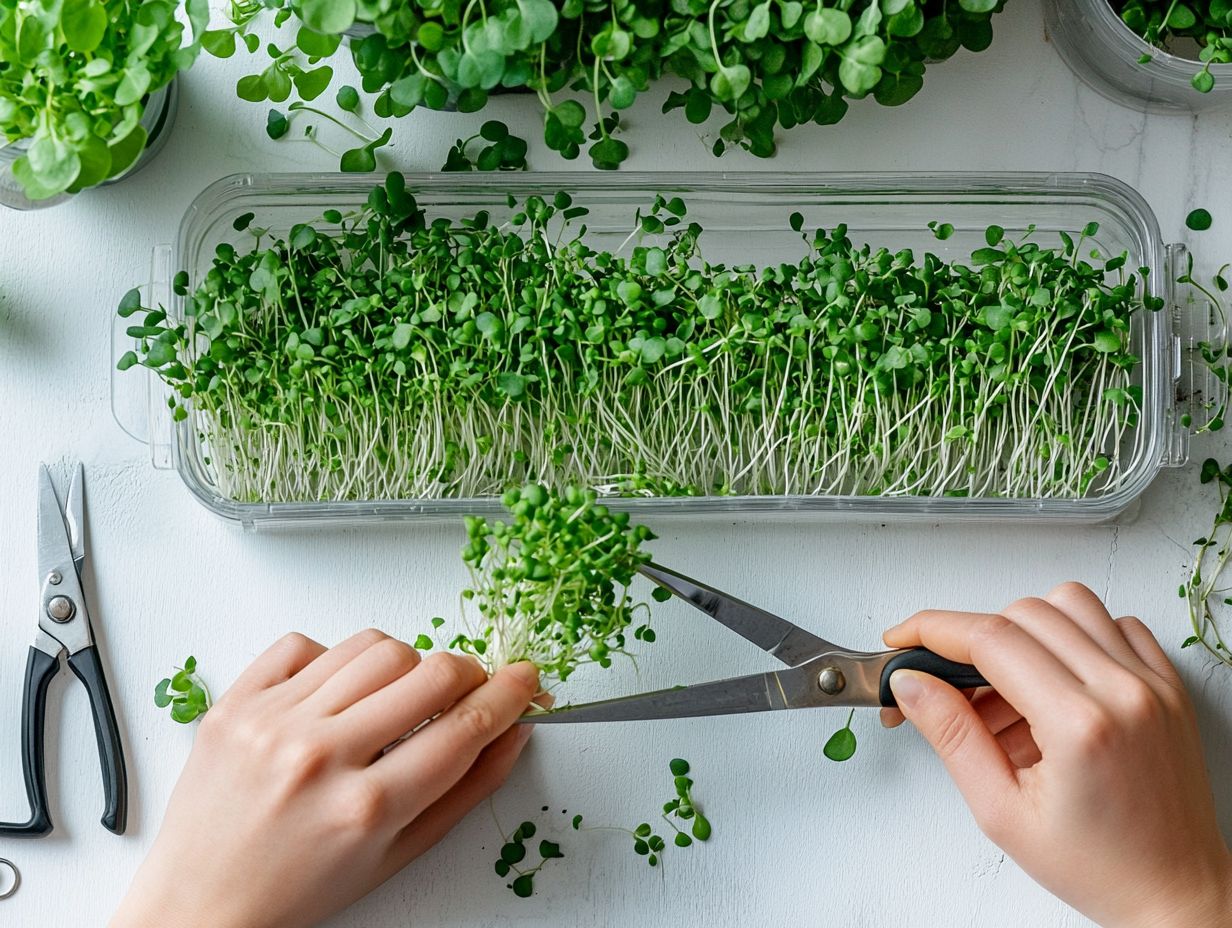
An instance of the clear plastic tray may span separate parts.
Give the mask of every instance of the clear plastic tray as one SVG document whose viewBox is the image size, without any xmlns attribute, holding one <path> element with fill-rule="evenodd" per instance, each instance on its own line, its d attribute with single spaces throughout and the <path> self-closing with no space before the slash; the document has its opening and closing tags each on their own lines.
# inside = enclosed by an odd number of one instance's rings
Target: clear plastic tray
<svg viewBox="0 0 1232 928">
<path fill-rule="evenodd" d="M 1203 65 L 1194 58 L 1181 57 L 1152 46 L 1126 26 L 1107 0 L 1045 0 L 1045 17 L 1048 34 L 1069 67 L 1087 84 L 1106 97 L 1125 106 L 1155 112 L 1199 112 L 1232 107 L 1232 64 L 1213 64 L 1210 70 L 1215 79 L 1214 88 L 1207 94 L 1192 87 L 1191 80 Z M 1150 54 L 1150 62 L 1140 62 L 1141 56 Z"/>
<path fill-rule="evenodd" d="M 853 240 L 965 258 L 984 243 L 984 229 L 995 222 L 1013 236 L 1034 224 L 1042 241 L 1053 231 L 1080 229 L 1093 220 L 1101 225 L 1094 244 L 1108 255 L 1128 251 L 1128 267 L 1150 268 L 1146 286 L 1169 302 L 1165 311 L 1141 313 L 1132 333 L 1134 351 L 1142 360 L 1135 376 L 1144 396 L 1139 423 L 1122 446 L 1123 475 L 1114 487 L 1094 490 L 1082 498 L 967 498 L 904 496 L 764 496 L 613 499 L 612 506 L 646 514 L 789 515 L 869 520 L 908 519 L 1106 521 L 1127 510 L 1162 468 L 1185 462 L 1188 430 L 1181 426 L 1176 392 L 1182 367 L 1182 316 L 1169 286 L 1180 248 L 1165 246 L 1150 206 L 1131 188 L 1114 178 L 1096 174 L 925 174 L 625 173 L 615 174 L 407 175 L 407 185 L 430 214 L 460 216 L 484 207 L 497 219 L 508 211 L 506 197 L 565 190 L 590 211 L 587 221 L 591 241 L 614 248 L 627 236 L 634 212 L 659 194 L 680 195 L 706 230 L 704 244 L 708 260 L 770 262 L 800 251 L 799 236 L 788 227 L 791 212 L 803 212 L 808 227 L 847 224 Z M 191 421 L 172 423 L 160 380 L 134 371 L 115 375 L 114 409 L 124 429 L 150 443 L 155 466 L 176 469 L 192 493 L 215 514 L 249 528 L 455 517 L 497 509 L 496 499 L 404 499 L 304 502 L 241 502 L 219 494 Z M 319 219 L 324 209 L 357 207 L 365 201 L 374 177 L 330 174 L 246 174 L 229 176 L 207 188 L 186 211 L 176 244 L 157 247 L 145 305 L 163 305 L 174 319 L 182 313 L 182 299 L 172 295 L 170 280 L 182 268 L 194 284 L 208 268 L 218 243 L 244 244 L 251 237 L 232 228 L 235 218 L 251 211 L 257 224 L 283 234 L 295 223 Z M 938 242 L 926 225 L 934 220 L 953 223 L 955 234 Z M 1212 399 L 1209 385 L 1186 379 L 1185 390 L 1199 399 Z M 1220 337 L 1207 331 L 1204 310 L 1190 339 Z M 115 351 L 132 347 L 118 324 Z"/>
</svg>

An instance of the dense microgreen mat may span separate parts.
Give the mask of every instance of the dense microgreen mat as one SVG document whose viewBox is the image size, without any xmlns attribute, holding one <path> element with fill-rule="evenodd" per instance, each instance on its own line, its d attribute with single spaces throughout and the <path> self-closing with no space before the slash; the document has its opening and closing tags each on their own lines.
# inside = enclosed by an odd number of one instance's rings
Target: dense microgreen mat
<svg viewBox="0 0 1232 928">
<path fill-rule="evenodd" d="M 655 80 L 668 75 L 683 79 L 689 88 L 669 93 L 664 111 L 681 110 L 689 123 L 705 123 L 718 110 L 729 117 L 711 144 L 717 154 L 734 144 L 762 157 L 775 154 L 775 129 L 840 121 L 851 100 L 869 96 L 887 107 L 907 102 L 922 88 L 926 63 L 948 59 L 962 48 L 983 52 L 992 42 L 991 19 L 1005 0 L 837 0 L 827 3 L 792 0 L 451 0 L 432 4 L 412 0 L 232 0 L 229 25 L 207 33 L 206 48 L 219 56 L 233 55 L 241 39 L 251 53 L 261 46 L 251 29 L 264 13 L 283 24 L 294 15 L 301 22 L 293 45 L 267 45 L 268 66 L 240 81 L 236 91 L 243 100 L 285 102 L 294 92 L 306 99 L 321 93 L 333 72 L 327 62 L 339 47 L 340 33 L 356 31 L 349 49 L 379 116 L 402 116 L 419 107 L 473 112 L 483 108 L 492 94 L 513 90 L 534 93 L 542 105 L 545 144 L 570 159 L 586 149 L 596 167 L 615 168 L 628 157 L 628 145 L 619 138 L 620 117 Z"/>
<path fill-rule="evenodd" d="M 173 388 L 174 413 L 198 434 L 220 494 L 250 502 L 495 496 L 533 481 L 558 490 L 570 484 L 620 496 L 843 494 L 1072 498 L 1114 487 L 1123 474 L 1122 446 L 1142 404 L 1131 331 L 1135 314 L 1162 302 L 1140 295 L 1145 271 L 1125 268 L 1126 255 L 1101 255 L 1089 244 L 1099 227 L 1045 237 L 1030 230 L 1014 241 L 996 226 L 964 261 L 854 242 L 844 228 L 806 230 L 798 212 L 787 223 L 800 235 L 798 253 L 769 268 L 708 261 L 704 231 L 679 198 L 659 198 L 630 219 L 630 238 L 613 252 L 589 246 L 583 209 L 564 194 L 512 203 L 504 222 L 480 211 L 461 219 L 430 216 L 395 173 L 372 191 L 365 207 L 273 234 L 240 217 L 254 237 L 246 249 L 223 244 L 200 280 L 178 275 L 184 319 L 143 307 L 135 290 L 120 303 L 138 345 L 120 364 L 150 366 Z M 952 225 L 932 224 L 939 239 L 953 234 Z"/>
<path fill-rule="evenodd" d="M 1203 93 L 1209 92 L 1215 87 L 1215 78 L 1210 69 L 1212 64 L 1232 64 L 1232 0 L 1110 0 L 1113 8 L 1129 28 L 1152 45 L 1184 56 L 1177 40 L 1192 40 L 1198 44 L 1197 60 L 1203 64 L 1192 79 L 1193 86 Z M 1144 53 L 1140 63 L 1148 63 L 1153 56 Z"/>
<path fill-rule="evenodd" d="M 85 189 L 123 173 L 133 165 L 146 146 L 147 132 L 140 124 L 147 95 L 161 89 L 196 59 L 209 14 L 206 0 L 0 0 L 0 143 L 23 141 L 27 151 L 13 163 L 13 174 L 27 196 L 36 200 Z"/>
</svg>

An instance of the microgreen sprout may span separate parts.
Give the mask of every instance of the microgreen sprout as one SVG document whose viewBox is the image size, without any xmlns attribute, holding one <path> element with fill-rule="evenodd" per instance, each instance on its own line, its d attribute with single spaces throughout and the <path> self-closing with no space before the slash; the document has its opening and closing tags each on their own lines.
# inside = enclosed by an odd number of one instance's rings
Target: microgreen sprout
<svg viewBox="0 0 1232 928">
<path fill-rule="evenodd" d="M 1197 61 L 1203 65 L 1192 77 L 1193 88 L 1207 94 L 1216 86 L 1210 65 L 1232 63 L 1232 4 L 1227 0 L 1111 0 L 1112 5 L 1129 28 L 1151 45 L 1175 54 L 1184 54 L 1177 46 L 1177 40 L 1191 40 L 1198 44 Z M 1154 56 L 1146 52 L 1138 61 L 1143 64 L 1149 63 Z"/>
<path fill-rule="evenodd" d="M 154 701 L 156 706 L 161 709 L 170 707 L 170 716 L 174 721 L 185 724 L 193 721 L 206 713 L 212 705 L 212 698 L 206 685 L 197 673 L 197 661 L 190 655 L 172 677 L 161 680 L 155 688 Z"/>
<path fill-rule="evenodd" d="M 1132 334 L 1136 314 L 1162 306 L 1120 254 L 1100 257 L 1089 244 L 1096 222 L 1048 246 L 992 226 L 966 261 L 852 242 L 845 226 L 808 231 L 799 212 L 789 219 L 801 238 L 801 254 L 768 267 L 707 261 L 702 230 L 680 198 L 659 198 L 631 219 L 629 243 L 613 252 L 588 245 L 583 208 L 566 193 L 511 202 L 501 221 L 486 209 L 460 219 L 428 216 L 396 173 L 351 214 L 334 209 L 281 235 L 255 227 L 250 250 L 223 244 L 202 278 L 177 277 L 182 319 L 127 296 L 120 309 L 138 346 L 120 364 L 151 367 L 171 386 L 173 410 L 203 442 L 219 494 L 252 502 L 498 496 L 513 485 L 584 486 L 609 496 L 844 495 L 1075 498 L 1116 488 L 1131 457 L 1142 398 Z"/>
<path fill-rule="evenodd" d="M 565 856 L 557 843 L 545 839 L 540 841 L 537 848 L 539 860 L 534 866 L 528 866 L 526 843 L 534 837 L 537 831 L 535 824 L 526 820 L 504 841 L 494 867 L 496 874 L 504 879 L 513 873 L 513 879 L 506 885 L 517 897 L 528 898 L 534 893 L 534 878 L 549 860 L 560 859 Z"/>
<path fill-rule="evenodd" d="M 827 741 L 823 748 L 823 755 L 832 761 L 839 762 L 849 760 L 857 750 L 857 740 L 851 727 L 854 716 L 854 709 L 852 709 L 844 727 L 835 732 Z"/>
<path fill-rule="evenodd" d="M 1204 208 L 1196 208 L 1187 215 L 1186 221 L 1186 225 L 1190 230 L 1197 231 L 1207 231 L 1212 227 L 1213 221 L 1211 213 Z"/>
<path fill-rule="evenodd" d="M 446 161 L 441 170 L 445 172 L 527 170 L 527 144 L 524 139 L 511 134 L 505 123 L 490 119 L 482 125 L 479 132 L 465 139 L 458 139 L 450 149 Z M 489 143 L 479 148 L 478 152 L 472 157 L 469 151 L 481 141 Z"/>
<path fill-rule="evenodd" d="M 1212 457 L 1202 463 L 1200 478 L 1202 485 L 1214 483 L 1218 492 L 1219 503 L 1209 535 L 1195 540 L 1196 551 L 1189 579 L 1179 589 L 1180 596 L 1187 600 L 1192 633 L 1182 644 L 1183 648 L 1200 644 L 1214 659 L 1232 668 L 1232 654 L 1221 635 L 1219 609 L 1232 605 L 1232 587 L 1221 586 L 1223 574 L 1232 555 L 1232 465 L 1223 467 Z"/>
<path fill-rule="evenodd" d="M 650 561 L 641 544 L 656 537 L 645 527 L 631 524 L 627 513 L 612 512 L 598 503 L 595 492 L 570 487 L 560 494 L 550 493 L 540 484 L 506 492 L 501 500 L 513 518 L 506 522 L 468 516 L 466 523 L 468 539 L 462 555 L 471 573 L 471 587 L 462 593 L 470 632 L 456 636 L 450 645 L 477 657 L 490 672 L 515 661 L 530 660 L 552 681 L 564 682 L 578 667 L 591 662 L 608 668 L 616 656 L 627 654 L 628 632 L 640 615 L 644 620 L 631 631 L 636 641 L 653 642 L 654 633 L 647 623 L 649 607 L 632 600 L 628 590 L 639 565 Z"/>
</svg>

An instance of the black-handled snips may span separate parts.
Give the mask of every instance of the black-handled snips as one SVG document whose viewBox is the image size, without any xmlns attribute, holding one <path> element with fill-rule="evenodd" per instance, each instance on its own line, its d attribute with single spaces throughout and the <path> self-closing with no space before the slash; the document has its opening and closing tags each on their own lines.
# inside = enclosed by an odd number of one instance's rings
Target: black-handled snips
<svg viewBox="0 0 1232 928">
<path fill-rule="evenodd" d="M 59 670 L 61 655 L 87 691 L 99 750 L 105 798 L 102 825 L 118 835 L 124 833 L 127 821 L 127 774 L 117 720 L 91 626 L 90 616 L 80 580 L 85 557 L 84 534 L 83 468 L 76 466 L 63 509 L 46 466 L 40 466 L 38 480 L 38 564 L 40 593 L 38 630 L 29 653 L 24 685 L 21 732 L 23 772 L 31 816 L 26 823 L 0 823 L 0 837 L 42 837 L 53 831 L 46 789 L 44 733 L 48 687 Z"/>
</svg>

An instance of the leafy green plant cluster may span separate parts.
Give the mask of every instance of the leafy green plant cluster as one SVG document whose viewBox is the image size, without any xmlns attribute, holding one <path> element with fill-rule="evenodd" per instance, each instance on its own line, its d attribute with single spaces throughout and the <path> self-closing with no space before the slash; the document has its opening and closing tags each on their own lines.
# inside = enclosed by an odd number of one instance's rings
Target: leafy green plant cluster
<svg viewBox="0 0 1232 928">
<path fill-rule="evenodd" d="M 216 54 L 233 54 L 237 35 L 249 40 L 252 21 L 268 6 L 279 23 L 296 14 L 302 23 L 295 43 L 310 68 L 335 49 L 342 32 L 357 33 L 350 50 L 380 116 L 403 116 L 418 107 L 478 112 L 495 92 L 521 90 L 535 93 L 543 106 L 545 143 L 566 158 L 576 158 L 585 146 L 596 168 L 615 168 L 628 157 L 628 145 L 617 137 L 622 113 L 659 78 L 670 75 L 687 81 L 689 90 L 670 94 L 663 110 L 682 109 L 689 123 L 703 124 L 716 109 L 730 117 L 713 146 L 716 155 L 733 144 L 765 158 L 776 152 L 775 129 L 839 122 L 851 100 L 871 96 L 887 107 L 904 103 L 922 88 L 926 63 L 949 58 L 961 48 L 983 52 L 992 41 L 991 19 L 1005 0 L 617 0 L 457 0 L 429 6 L 414 0 L 241 0 L 232 4 L 232 25 L 212 32 L 206 47 Z M 286 99 L 303 68 L 284 49 L 270 46 L 267 69 L 240 82 L 238 94 L 248 100 Z M 585 96 L 590 112 L 570 95 Z"/>
<path fill-rule="evenodd" d="M 184 724 L 190 723 L 206 713 L 212 705 L 212 700 L 209 690 L 197 672 L 197 661 L 190 655 L 172 677 L 161 680 L 156 686 L 154 696 L 155 705 L 161 709 L 170 707 L 170 716 L 174 721 Z"/>
<path fill-rule="evenodd" d="M 1211 64 L 1232 64 L 1232 0 L 1111 0 L 1113 6 L 1127 26 L 1153 46 L 1174 52 L 1176 39 L 1191 39 L 1199 44 L 1198 60 L 1204 65 L 1192 78 L 1192 84 L 1199 92 L 1208 93 L 1215 87 L 1215 78 L 1211 71 Z M 1139 61 L 1145 64 L 1153 59 L 1148 52 Z"/>
<path fill-rule="evenodd" d="M 29 199 L 38 200 L 81 191 L 128 171 L 145 149 L 148 134 L 140 124 L 147 96 L 169 84 L 179 72 L 188 68 L 197 56 L 209 14 L 206 0 L 6 0 L 0 3 L 0 142 L 23 144 L 25 152 L 13 162 L 12 173 Z M 183 10 L 189 29 L 176 17 Z"/>
<path fill-rule="evenodd" d="M 551 680 L 563 682 L 581 665 L 592 662 L 609 668 L 615 655 L 626 654 L 627 633 L 640 613 L 648 617 L 648 607 L 631 599 L 628 591 L 639 566 L 651 560 L 641 546 L 656 536 L 644 526 L 631 524 L 628 513 L 612 512 L 598 503 L 595 492 L 571 487 L 558 494 L 549 493 L 541 484 L 505 492 L 502 501 L 512 517 L 508 522 L 469 516 L 466 521 L 468 541 L 462 552 L 473 582 L 461 595 L 478 616 L 468 611 L 469 634 L 458 635 L 450 645 L 477 657 L 490 671 L 524 659 L 533 663 Z M 633 627 L 633 638 L 650 644 L 656 638 L 648 623 Z"/>
<path fill-rule="evenodd" d="M 1221 634 L 1218 607 L 1232 606 L 1232 587 L 1222 586 L 1223 574 L 1232 555 L 1232 465 L 1222 466 L 1214 458 L 1207 458 L 1201 467 L 1200 478 L 1202 484 L 1215 484 L 1219 495 L 1219 503 L 1209 535 L 1195 540 L 1196 553 L 1189 577 L 1178 591 L 1181 598 L 1187 600 L 1192 633 L 1182 644 L 1183 648 L 1199 645 L 1222 664 L 1232 667 L 1232 655 Z"/>
<path fill-rule="evenodd" d="M 708 262 L 700 223 L 688 222 L 685 202 L 661 197 L 631 221 L 630 246 L 611 251 L 588 246 L 582 208 L 565 193 L 513 203 L 499 224 L 484 210 L 460 219 L 427 216 L 395 173 L 353 214 L 329 209 L 319 224 L 299 224 L 281 236 L 254 227 L 251 250 L 221 244 L 211 267 L 198 281 L 176 277 L 185 316 L 169 320 L 164 308 L 144 309 L 135 290 L 120 304 L 138 346 L 119 365 L 152 367 L 173 389 L 175 414 L 201 436 L 220 493 L 246 501 L 491 497 L 527 483 L 589 487 L 604 495 L 951 495 L 1070 498 L 1117 485 L 1123 439 L 1137 420 L 1141 393 L 1132 378 L 1131 326 L 1136 312 L 1159 307 L 1121 255 L 1103 256 L 1087 245 L 1096 223 L 1049 246 L 990 227 L 983 246 L 962 261 L 854 243 L 844 226 L 805 232 L 803 215 L 788 217 L 801 239 L 800 255 L 770 267 Z"/>
</svg>

